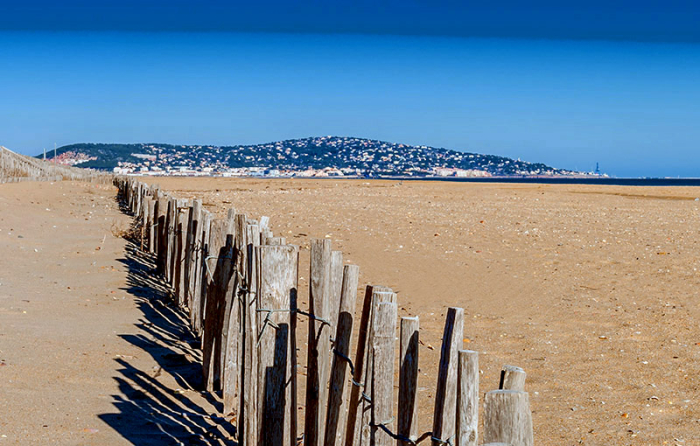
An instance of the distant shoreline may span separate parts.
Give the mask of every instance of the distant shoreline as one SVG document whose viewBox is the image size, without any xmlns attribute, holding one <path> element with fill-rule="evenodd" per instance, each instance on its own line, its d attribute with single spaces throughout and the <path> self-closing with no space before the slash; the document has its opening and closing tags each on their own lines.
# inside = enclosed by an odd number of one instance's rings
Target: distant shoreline
<svg viewBox="0 0 700 446">
<path fill-rule="evenodd" d="M 482 183 L 540 184 L 602 185 L 619 186 L 661 186 L 670 187 L 677 186 L 700 187 L 700 178 L 626 178 L 604 177 L 570 177 L 564 176 L 542 177 L 445 177 L 389 176 L 385 175 L 368 177 L 346 176 L 313 177 L 293 176 L 238 176 L 204 175 L 191 176 L 183 175 L 132 175 L 128 176 L 152 178 L 245 178 L 271 180 L 297 179 L 302 180 L 365 180 L 422 181 L 457 182 Z"/>
<path fill-rule="evenodd" d="M 603 178 L 569 177 L 564 176 L 556 177 L 482 177 L 478 178 L 460 177 L 425 177 L 421 178 L 413 177 L 384 177 L 374 178 L 375 179 L 406 180 L 415 181 L 436 181 L 459 182 L 482 183 L 545 184 L 568 184 L 591 185 L 634 186 L 691 186 L 696 187 L 700 186 L 700 178 L 615 178 L 607 177 Z"/>
</svg>

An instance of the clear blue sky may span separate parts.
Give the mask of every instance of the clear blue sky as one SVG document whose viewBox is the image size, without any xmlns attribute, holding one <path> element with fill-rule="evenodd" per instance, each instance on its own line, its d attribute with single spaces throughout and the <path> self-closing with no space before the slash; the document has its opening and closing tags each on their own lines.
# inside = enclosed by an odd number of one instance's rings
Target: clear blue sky
<svg viewBox="0 0 700 446">
<path fill-rule="evenodd" d="M 35 2 L 26 7 L 0 5 L 0 145 L 30 154 L 72 142 L 154 142 L 217 144 L 254 143 L 317 135 L 348 135 L 509 156 L 566 168 L 592 170 L 599 161 L 603 171 L 620 176 L 700 176 L 700 31 L 691 26 L 699 16 L 691 3 L 665 2 L 673 7 L 640 13 L 623 7 L 595 19 L 603 9 L 553 9 L 538 27 L 523 18 L 538 19 L 535 13 L 516 8 L 485 25 L 459 25 L 457 18 L 470 12 L 458 3 L 443 2 L 435 9 L 415 0 L 391 17 L 386 1 L 370 19 L 345 15 L 341 6 L 303 9 L 313 2 L 279 3 L 280 12 L 264 15 L 261 7 L 243 8 L 232 22 L 226 21 L 236 11 L 209 1 L 195 11 L 185 2 L 150 2 L 148 8 L 131 1 L 99 3 L 71 0 L 64 11 Z M 482 17 L 496 17 L 492 10 L 482 10 Z M 332 34 L 333 29 L 364 34 Z M 504 23 L 522 23 L 505 31 Z"/>
</svg>

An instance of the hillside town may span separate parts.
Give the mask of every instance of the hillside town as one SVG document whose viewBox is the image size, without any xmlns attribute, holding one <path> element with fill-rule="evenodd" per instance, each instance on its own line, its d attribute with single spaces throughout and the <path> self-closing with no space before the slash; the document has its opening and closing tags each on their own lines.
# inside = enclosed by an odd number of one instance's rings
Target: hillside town
<svg viewBox="0 0 700 446">
<path fill-rule="evenodd" d="M 265 144 L 228 146 L 149 144 L 76 144 L 62 148 L 59 162 L 72 163 L 71 156 L 94 160 L 83 165 L 87 167 L 108 168 L 119 174 L 135 175 L 204 176 L 307 177 L 369 177 L 392 176 L 415 177 L 459 177 L 593 175 L 554 168 L 540 163 L 532 163 L 499 156 L 478 154 L 425 146 L 406 145 L 359 138 L 329 136 L 280 141 Z"/>
</svg>

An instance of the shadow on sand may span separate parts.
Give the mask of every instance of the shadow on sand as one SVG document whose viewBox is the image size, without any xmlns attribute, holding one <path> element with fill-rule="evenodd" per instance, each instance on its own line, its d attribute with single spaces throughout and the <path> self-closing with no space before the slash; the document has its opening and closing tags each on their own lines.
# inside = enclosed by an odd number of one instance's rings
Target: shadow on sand
<svg viewBox="0 0 700 446">
<path fill-rule="evenodd" d="M 127 245 L 125 258 L 119 260 L 128 267 L 128 287 L 124 290 L 132 295 L 144 315 L 137 324 L 136 334 L 123 334 L 119 336 L 153 358 L 157 364 L 151 371 L 137 368 L 138 358 L 121 356 L 114 359 L 120 365 L 119 376 L 115 377 L 121 393 L 112 396 L 119 413 L 101 414 L 100 418 L 134 445 L 235 445 L 233 438 L 235 429 L 229 421 L 219 416 L 223 407 L 219 397 L 207 392 L 201 392 L 202 368 L 201 352 L 198 348 L 199 342 L 190 330 L 185 315 L 170 298 L 168 286 L 155 274 L 154 256 L 137 250 L 137 246 L 132 239 Z"/>
</svg>

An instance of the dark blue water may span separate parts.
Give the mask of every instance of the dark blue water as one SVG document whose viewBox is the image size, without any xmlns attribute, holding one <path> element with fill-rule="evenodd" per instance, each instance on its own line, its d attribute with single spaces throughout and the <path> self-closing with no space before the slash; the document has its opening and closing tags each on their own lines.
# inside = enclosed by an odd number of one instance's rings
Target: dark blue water
<svg viewBox="0 0 700 446">
<path fill-rule="evenodd" d="M 435 181 L 463 182 L 478 183 L 510 183 L 553 184 L 575 184 L 598 185 L 637 186 L 700 186 L 700 178 L 574 178 L 560 177 L 544 178 L 522 177 L 480 178 L 433 177 L 428 178 L 394 177 L 382 177 L 389 179 Z"/>
</svg>

